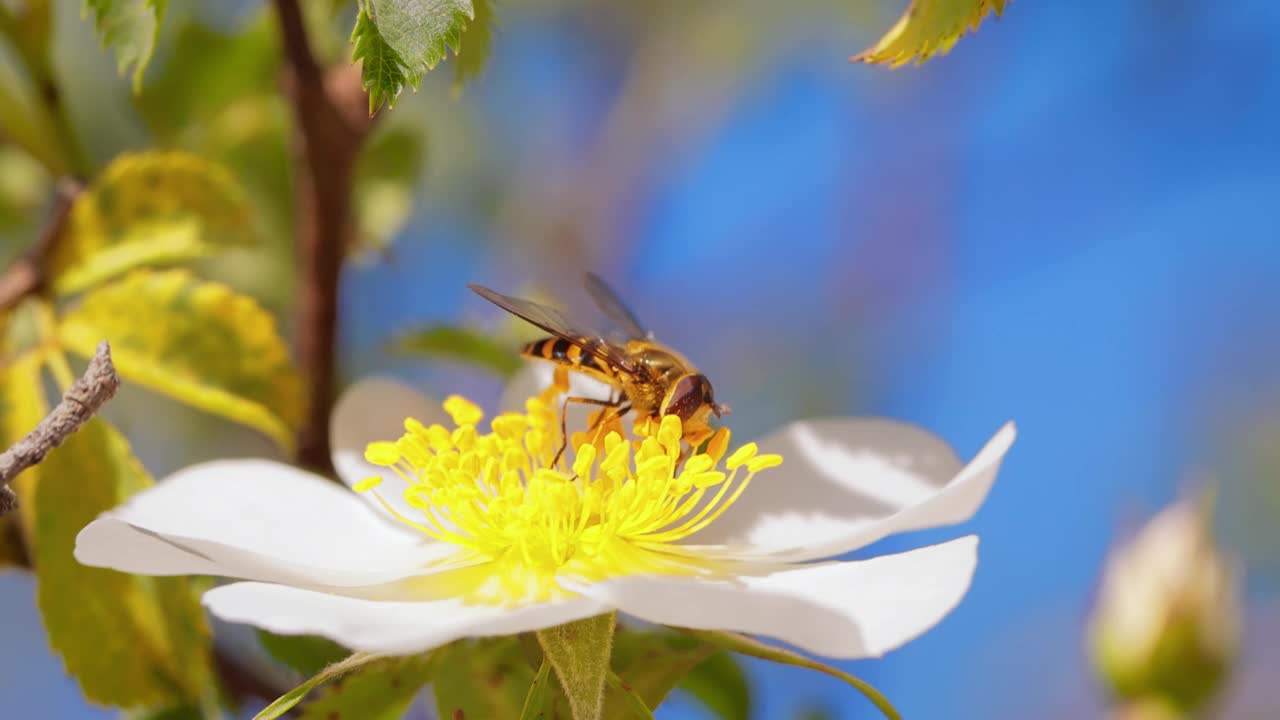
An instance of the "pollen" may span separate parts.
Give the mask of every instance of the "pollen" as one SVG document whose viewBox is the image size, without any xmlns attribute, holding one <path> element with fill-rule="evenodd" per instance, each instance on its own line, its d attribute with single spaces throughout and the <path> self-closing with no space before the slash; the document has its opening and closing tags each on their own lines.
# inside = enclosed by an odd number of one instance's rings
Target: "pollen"
<svg viewBox="0 0 1280 720">
<path fill-rule="evenodd" d="M 511 603 L 564 596 L 566 585 L 638 573 L 690 573 L 706 571 L 708 565 L 679 543 L 716 521 L 742 495 L 756 473 L 781 463 L 779 455 L 759 454 L 755 444 L 744 445 L 725 458 L 731 433 L 722 427 L 700 449 L 683 442 L 681 419 L 670 414 L 657 423 L 639 423 L 630 437 L 616 417 L 597 413 L 585 431 L 571 432 L 568 452 L 560 453 L 562 438 L 556 384 L 526 403 L 526 413 L 503 413 L 483 425 L 484 415 L 476 405 L 455 395 L 443 403 L 454 427 L 406 420 L 404 434 L 397 440 L 371 443 L 364 454 L 369 463 L 386 468 L 403 482 L 403 505 L 394 506 L 381 495 L 402 484 L 381 483 L 379 476 L 361 481 L 354 489 L 373 494 L 396 519 L 434 539 L 458 546 L 470 569 L 484 565 L 494 572 L 472 590 L 485 602 Z"/>
</svg>

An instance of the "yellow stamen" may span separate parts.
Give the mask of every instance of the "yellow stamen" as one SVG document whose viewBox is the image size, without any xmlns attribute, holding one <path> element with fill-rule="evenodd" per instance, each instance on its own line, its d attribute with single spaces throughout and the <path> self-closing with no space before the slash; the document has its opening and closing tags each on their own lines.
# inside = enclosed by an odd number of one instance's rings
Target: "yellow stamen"
<svg viewBox="0 0 1280 720">
<path fill-rule="evenodd" d="M 466 399 L 453 395 L 443 404 L 455 428 L 406 420 L 404 436 L 393 442 L 370 443 L 365 454 L 367 461 L 387 468 L 404 481 L 404 503 L 422 517 L 411 518 L 385 501 L 378 492 L 382 477 L 367 478 L 354 486 L 358 492 L 371 491 L 394 518 L 432 538 L 467 549 L 469 562 L 488 565 L 493 577 L 475 587 L 475 596 L 487 602 L 517 602 L 563 596 L 560 580 L 592 581 L 635 573 L 701 573 L 716 570 L 714 563 L 674 544 L 710 525 L 738 500 L 756 473 L 781 463 L 780 455 L 760 454 L 753 443 L 740 447 L 725 460 L 730 434 L 726 428 L 715 432 L 700 451 L 685 444 L 681 419 L 671 414 L 656 422 L 638 421 L 635 440 L 628 440 L 616 416 L 574 435 L 565 459 L 551 466 L 561 444 L 558 394 L 565 390 L 559 381 L 527 402 L 525 413 L 505 413 L 492 419 L 489 432 L 480 432 L 481 410 Z"/>
</svg>

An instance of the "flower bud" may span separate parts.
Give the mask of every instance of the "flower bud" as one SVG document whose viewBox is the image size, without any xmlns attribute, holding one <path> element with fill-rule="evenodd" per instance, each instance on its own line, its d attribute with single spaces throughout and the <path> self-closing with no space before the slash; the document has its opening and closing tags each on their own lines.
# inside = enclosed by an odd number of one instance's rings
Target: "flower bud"
<svg viewBox="0 0 1280 720">
<path fill-rule="evenodd" d="M 1090 638 L 1095 666 L 1119 700 L 1160 703 L 1185 714 L 1203 705 L 1220 688 L 1237 653 L 1240 632 L 1239 571 L 1233 560 L 1224 556 L 1212 539 L 1207 503 L 1181 501 L 1158 513 L 1130 542 L 1113 550 L 1105 568 L 1098 604 L 1091 619 Z"/>
</svg>

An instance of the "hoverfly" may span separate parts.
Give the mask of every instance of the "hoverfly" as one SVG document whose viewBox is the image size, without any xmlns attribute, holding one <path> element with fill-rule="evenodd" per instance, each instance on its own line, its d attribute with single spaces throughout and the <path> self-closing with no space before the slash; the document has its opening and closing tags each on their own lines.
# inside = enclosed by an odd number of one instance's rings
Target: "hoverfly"
<svg viewBox="0 0 1280 720">
<path fill-rule="evenodd" d="M 603 382 L 615 390 L 616 396 L 607 401 L 580 397 L 566 397 L 564 401 L 602 406 L 619 418 L 633 409 L 641 419 L 657 420 L 666 415 L 677 415 L 682 421 L 684 440 L 695 446 L 711 436 L 710 416 L 722 417 L 730 408 L 716 402 L 710 381 L 678 352 L 657 342 L 614 291 L 598 276 L 589 272 L 585 278 L 586 289 L 602 312 L 627 333 L 624 340 L 614 341 L 569 320 L 557 309 L 531 301 L 507 296 L 480 285 L 467 285 L 471 290 L 509 312 L 550 333 L 550 337 L 528 343 L 521 350 L 522 356 L 549 361 Z M 603 414 L 595 426 L 603 425 Z M 562 435 L 565 415 L 562 410 Z"/>
</svg>

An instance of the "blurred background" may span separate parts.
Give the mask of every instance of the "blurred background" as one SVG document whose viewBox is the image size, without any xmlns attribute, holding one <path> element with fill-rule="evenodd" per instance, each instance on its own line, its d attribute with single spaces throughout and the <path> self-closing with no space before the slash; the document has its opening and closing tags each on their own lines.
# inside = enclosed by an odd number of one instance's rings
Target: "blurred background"
<svg viewBox="0 0 1280 720">
<path fill-rule="evenodd" d="M 844 664 L 888 695 L 908 718 L 1078 718 L 1104 715 L 1104 694 L 1089 670 L 1085 628 L 1106 551 L 1162 506 L 1210 477 L 1217 482 L 1217 532 L 1247 564 L 1243 654 L 1215 718 L 1280 718 L 1280 369 L 1280 5 L 1270 0 L 1200 3 L 1183 0 L 1019 0 L 940 60 L 896 71 L 845 62 L 893 23 L 906 3 L 856 0 L 612 3 L 545 0 L 505 0 L 486 73 L 459 91 L 447 66 L 383 118 L 361 192 L 365 243 L 343 273 L 341 368 L 346 379 L 378 372 L 402 377 L 435 394 L 458 391 L 492 402 L 501 386 L 489 373 L 397 352 L 396 338 L 435 323 L 499 330 L 509 321 L 465 288 L 468 281 L 557 301 L 586 315 L 580 273 L 590 268 L 612 281 L 662 340 L 684 351 L 711 376 L 739 435 L 756 436 L 792 419 L 825 415 L 885 415 L 919 424 L 948 439 L 966 459 L 1006 420 L 1016 419 L 1021 433 L 987 504 L 965 528 L 889 538 L 868 552 L 904 549 L 974 531 L 983 539 L 973 591 L 938 628 L 881 660 Z M 292 269 L 285 133 L 289 118 L 278 92 L 274 22 L 259 2 L 173 0 L 140 97 L 132 97 L 74 3 L 58 3 L 56 64 L 79 137 L 99 165 L 125 149 L 181 146 L 225 161 L 254 195 L 267 244 L 210 263 L 204 271 L 258 297 L 287 323 Z M 86 707 L 46 645 L 27 576 L 0 575 L 0 689 L 6 717 L 97 718 L 115 713 Z M 131 387 L 108 410 L 155 476 L 198 459 L 274 453 L 265 439 Z M 833 679 L 804 671 L 750 662 L 758 718 L 866 718 L 876 710 Z M 0 148 L 2 260 L 26 248 L 42 220 L 49 182 L 14 152 Z M 314 33 L 328 58 L 345 57 L 351 18 L 340 13 Z M 659 718 L 703 718 L 693 702 L 673 700 Z"/>
</svg>

